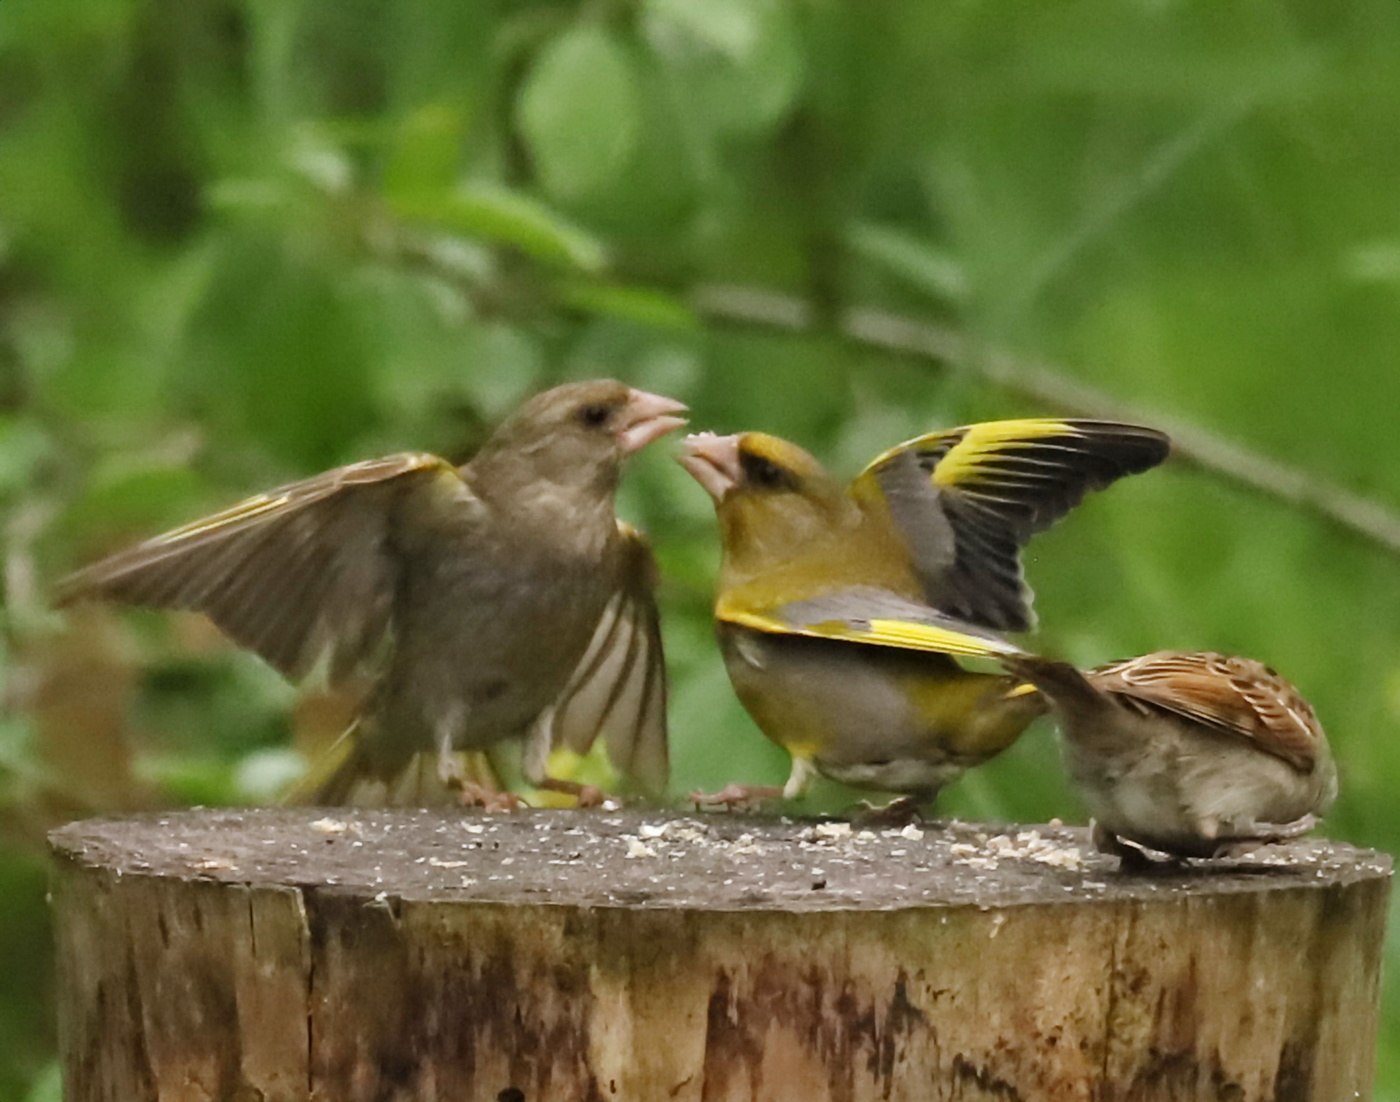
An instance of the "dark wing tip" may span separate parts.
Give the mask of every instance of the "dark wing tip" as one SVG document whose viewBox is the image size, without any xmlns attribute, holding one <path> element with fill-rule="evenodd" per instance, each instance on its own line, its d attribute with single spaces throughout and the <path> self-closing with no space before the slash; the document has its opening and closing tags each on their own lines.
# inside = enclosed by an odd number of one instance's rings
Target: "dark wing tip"
<svg viewBox="0 0 1400 1102">
<path fill-rule="evenodd" d="M 1087 419 L 1073 419 L 1065 422 L 1077 435 L 1094 442 L 1095 453 L 1120 465 L 1122 474 L 1140 473 L 1160 464 L 1171 454 L 1171 438 L 1163 431 L 1132 423 Z"/>
<path fill-rule="evenodd" d="M 1020 602 L 1015 606 L 1008 606 L 1003 617 L 1004 622 L 998 629 L 1018 633 L 1033 631 L 1039 622 L 1033 607 L 1034 596 L 1028 585 L 1023 584 Z"/>
<path fill-rule="evenodd" d="M 1171 441 L 1165 433 L 1141 425 L 1104 421 L 1071 420 L 1064 423 L 1070 431 L 1068 439 L 1027 442 L 1023 449 L 1027 457 L 1042 455 L 1060 470 L 1060 475 L 1045 482 L 1028 481 L 1024 488 L 1030 492 L 1024 498 L 1026 528 L 1015 537 L 1019 546 L 1033 533 L 1046 529 L 1080 504 L 1088 492 L 1105 490 L 1124 477 L 1145 472 L 1161 464 L 1170 455 Z"/>
<path fill-rule="evenodd" d="M 935 608 L 969 624 L 995 631 L 1020 633 L 1034 630 L 1038 621 L 1033 607 L 1034 594 L 1019 571 L 1013 583 L 993 577 L 979 564 L 974 566 L 964 563 L 935 589 L 929 598 Z"/>
<path fill-rule="evenodd" d="M 941 582 L 941 596 L 967 602 L 953 606 L 964 617 L 1006 631 L 1028 631 L 1034 629 L 1033 593 L 1025 580 L 1019 551 L 1033 533 L 1047 529 L 1078 505 L 1089 491 L 1105 489 L 1123 477 L 1147 471 L 1164 461 L 1170 453 L 1170 438 L 1159 430 L 1136 424 L 1104 420 L 1072 419 L 1058 422 L 1056 429 L 1046 434 L 1034 432 L 989 450 L 987 464 L 960 485 L 948 488 L 944 503 L 957 543 L 957 568 Z"/>
<path fill-rule="evenodd" d="M 135 548 L 129 548 L 72 572 L 59 579 L 52 587 L 51 605 L 55 609 L 65 609 L 77 604 L 92 601 L 117 599 L 139 604 L 139 600 L 122 591 L 121 583 L 128 573 L 127 568 Z"/>
</svg>

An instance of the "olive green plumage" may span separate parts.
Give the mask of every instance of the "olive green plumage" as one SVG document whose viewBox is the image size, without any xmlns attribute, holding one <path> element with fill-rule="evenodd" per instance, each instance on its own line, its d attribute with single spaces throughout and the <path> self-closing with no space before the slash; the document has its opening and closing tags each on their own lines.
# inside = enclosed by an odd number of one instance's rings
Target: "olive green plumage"
<svg viewBox="0 0 1400 1102">
<path fill-rule="evenodd" d="M 794 757 L 786 796 L 798 796 L 814 771 L 856 785 L 927 800 L 956 775 L 1006 749 L 1046 705 L 1015 677 L 963 667 L 961 659 L 1012 656 L 1019 652 L 992 632 L 1032 626 L 1031 594 L 1023 579 L 1019 551 L 1032 534 L 1051 525 L 1092 490 L 1159 463 L 1169 451 L 1166 437 L 1150 428 L 1106 422 L 1036 419 L 986 423 L 934 433 L 902 444 L 877 457 L 849 486 L 842 486 L 800 447 L 763 433 L 690 436 L 682 462 L 715 500 L 724 554 L 715 610 L 721 644 L 736 693 L 762 730 Z M 733 785 L 720 795 L 728 802 L 768 791 Z"/>
</svg>

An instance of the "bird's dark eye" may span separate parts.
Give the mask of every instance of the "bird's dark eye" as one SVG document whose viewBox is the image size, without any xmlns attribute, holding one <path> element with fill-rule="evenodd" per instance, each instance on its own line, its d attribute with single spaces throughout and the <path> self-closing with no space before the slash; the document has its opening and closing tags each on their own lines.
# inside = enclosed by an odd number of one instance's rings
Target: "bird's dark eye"
<svg viewBox="0 0 1400 1102">
<path fill-rule="evenodd" d="M 756 486 L 766 489 L 792 488 L 794 480 L 788 471 L 769 460 L 761 456 L 746 453 L 741 456 L 741 465 L 748 480 Z"/>
<path fill-rule="evenodd" d="M 608 421 L 612 413 L 612 407 L 606 404 L 594 403 L 583 407 L 579 413 L 579 418 L 584 425 L 591 427 L 600 427 Z"/>
</svg>

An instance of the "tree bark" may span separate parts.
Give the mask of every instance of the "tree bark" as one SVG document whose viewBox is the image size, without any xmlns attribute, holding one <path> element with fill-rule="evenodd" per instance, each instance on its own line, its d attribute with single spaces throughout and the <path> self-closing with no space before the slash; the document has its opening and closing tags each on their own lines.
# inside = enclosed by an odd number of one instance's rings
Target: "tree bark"
<svg viewBox="0 0 1400 1102">
<path fill-rule="evenodd" d="M 1213 865 L 1129 875 L 1089 849 L 1083 830 L 942 823 L 902 831 L 720 816 L 667 819 L 630 813 L 534 812 L 504 815 L 281 810 L 193 813 L 73 824 L 52 834 L 65 1097 L 73 1102 L 218 1099 L 239 1102 L 539 1102 L 791 1100 L 795 1102 L 1221 1099 L 1323 1102 L 1370 1098 L 1390 861 L 1382 855 L 1324 841 L 1302 842 Z"/>
</svg>

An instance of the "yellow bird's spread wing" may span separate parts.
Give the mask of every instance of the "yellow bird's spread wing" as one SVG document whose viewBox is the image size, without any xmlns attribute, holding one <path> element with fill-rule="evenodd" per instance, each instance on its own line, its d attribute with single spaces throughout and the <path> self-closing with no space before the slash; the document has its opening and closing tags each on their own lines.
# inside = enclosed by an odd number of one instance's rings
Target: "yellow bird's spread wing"
<svg viewBox="0 0 1400 1102">
<path fill-rule="evenodd" d="M 906 544 L 929 603 L 959 619 L 999 630 L 1026 630 L 1033 626 L 1032 595 L 1023 578 L 1019 551 L 1033 534 L 1050 526 L 1081 501 L 1086 492 L 1107 486 L 1119 478 L 1151 468 L 1168 456 L 1169 440 L 1163 433 L 1142 426 L 1094 420 L 1024 419 L 976 424 L 926 435 L 896 446 L 876 458 L 852 483 L 851 494 L 865 506 L 882 503 Z"/>
<path fill-rule="evenodd" d="M 582 755 L 601 734 L 612 765 L 654 795 L 664 790 L 669 770 L 666 716 L 666 674 L 655 593 L 657 570 L 652 552 L 645 538 L 628 524 L 617 523 L 624 545 L 620 585 L 608 604 L 585 653 L 556 705 L 554 740 Z"/>
<path fill-rule="evenodd" d="M 807 637 L 961 657 L 994 658 L 1023 652 L 995 635 L 884 590 L 867 587 L 853 587 L 827 595 L 794 602 L 763 611 L 727 606 L 722 599 L 716 611 L 718 621 L 762 632 Z"/>
<path fill-rule="evenodd" d="M 288 677 L 301 678 L 328 652 L 331 683 L 378 657 L 392 630 L 391 618 L 398 564 L 390 543 L 397 504 L 408 493 L 438 478 L 449 479 L 453 494 L 469 493 L 449 462 L 427 453 L 405 453 L 345 466 L 252 497 L 221 512 L 147 540 L 72 574 L 58 585 L 59 605 L 87 598 L 111 599 L 148 607 L 192 610 L 207 614 L 230 638 L 254 651 Z"/>
</svg>

